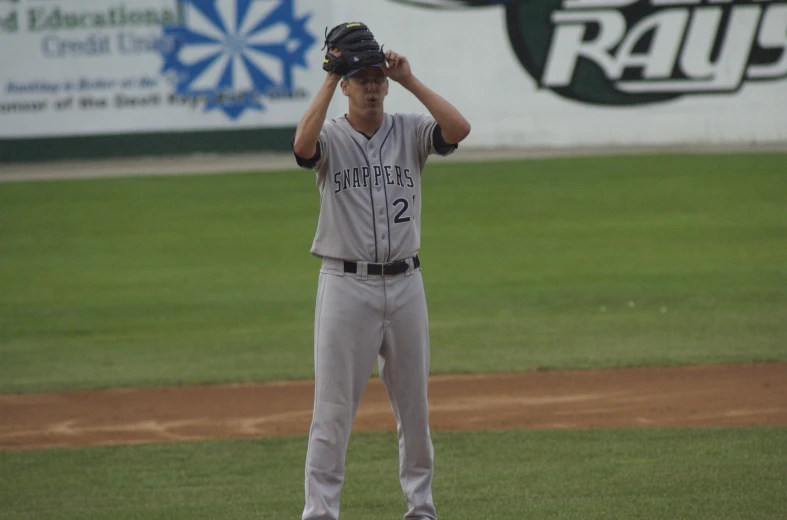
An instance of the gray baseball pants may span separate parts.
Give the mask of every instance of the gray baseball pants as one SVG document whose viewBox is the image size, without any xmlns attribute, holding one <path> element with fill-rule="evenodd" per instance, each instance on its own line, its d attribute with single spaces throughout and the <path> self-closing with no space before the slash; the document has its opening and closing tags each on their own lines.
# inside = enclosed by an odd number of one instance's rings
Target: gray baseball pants
<svg viewBox="0 0 787 520">
<path fill-rule="evenodd" d="M 432 496 L 432 482 L 434 459 L 428 416 L 427 390 L 430 350 L 426 299 L 421 271 L 413 268 L 412 259 L 406 273 L 391 276 L 367 275 L 365 263 L 358 263 L 358 273 L 344 273 L 342 261 L 324 258 L 319 275 L 315 314 L 314 346 L 315 391 L 313 416 L 309 434 L 305 468 L 305 506 L 301 520 L 335 520 L 339 518 L 340 498 L 345 472 L 345 459 L 350 435 L 361 398 L 377 360 L 381 379 L 387 391 L 396 423 L 399 448 L 399 478 L 407 509 L 404 520 L 436 520 L 436 514 Z"/>
</svg>

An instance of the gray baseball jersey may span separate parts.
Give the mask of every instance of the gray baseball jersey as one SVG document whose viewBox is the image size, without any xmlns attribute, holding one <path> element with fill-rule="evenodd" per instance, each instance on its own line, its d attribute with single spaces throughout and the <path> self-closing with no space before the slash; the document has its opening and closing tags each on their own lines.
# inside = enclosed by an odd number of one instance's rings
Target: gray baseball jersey
<svg viewBox="0 0 787 520">
<path fill-rule="evenodd" d="M 411 257 L 420 249 L 421 197 L 421 175 L 428 156 L 437 151 L 432 140 L 436 123 L 430 114 L 398 114 L 386 114 L 382 127 L 370 138 L 355 130 L 344 116 L 326 121 L 319 136 L 320 158 L 313 168 L 317 173 L 317 185 L 321 194 L 321 210 L 311 251 L 315 256 L 376 263 L 383 263 Z M 449 155 L 456 147 L 450 147 L 440 154 Z"/>
</svg>

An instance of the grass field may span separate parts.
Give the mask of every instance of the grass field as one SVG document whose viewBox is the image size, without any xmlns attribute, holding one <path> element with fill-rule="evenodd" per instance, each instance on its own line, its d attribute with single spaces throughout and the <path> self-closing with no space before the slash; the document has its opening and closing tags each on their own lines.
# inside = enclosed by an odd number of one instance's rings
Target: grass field
<svg viewBox="0 0 787 520">
<path fill-rule="evenodd" d="M 432 163 L 424 177 L 423 266 L 429 301 L 434 373 L 787 360 L 787 154 L 609 157 L 537 160 L 483 164 Z M 309 253 L 317 217 L 318 197 L 310 171 L 0 184 L 0 393 L 105 387 L 308 378 L 312 377 L 312 320 L 318 263 Z M 442 519 L 782 519 L 787 508 L 787 430 L 766 428 L 440 433 L 435 438 L 439 465 L 434 489 Z M 0 453 L 0 519 L 202 519 L 298 518 L 302 504 L 304 437 Z M 395 439 L 388 433 L 352 437 L 342 520 L 400 519 L 404 509 L 396 478 Z"/>
<path fill-rule="evenodd" d="M 651 430 L 441 433 L 435 436 L 437 471 L 434 484 L 435 501 L 440 517 L 453 520 L 635 520 L 782 520 L 787 506 L 785 490 L 787 447 L 783 428 L 753 428 L 724 430 Z M 259 440 L 169 444 L 0 454 L 0 518 L 19 520 L 129 520 L 133 519 L 234 520 L 301 518 L 304 438 L 300 436 Z M 397 479 L 395 434 L 356 434 L 350 442 L 345 486 L 342 497 L 342 520 L 399 520 L 405 511 Z"/>
<path fill-rule="evenodd" d="M 430 308 L 435 373 L 787 359 L 787 157 L 783 154 L 758 155 L 585 158 L 481 164 L 433 164 L 424 178 L 423 263 Z M 115 386 L 311 378 L 312 320 L 318 263 L 308 252 L 316 223 L 318 197 L 310 171 L 210 176 L 113 179 L 0 185 L 0 391 L 13 392 Z"/>
</svg>

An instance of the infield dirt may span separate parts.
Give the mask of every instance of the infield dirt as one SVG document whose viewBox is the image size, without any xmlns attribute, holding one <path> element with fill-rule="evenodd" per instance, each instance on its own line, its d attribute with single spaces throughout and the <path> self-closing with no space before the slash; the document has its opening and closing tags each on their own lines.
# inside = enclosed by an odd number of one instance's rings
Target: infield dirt
<svg viewBox="0 0 787 520">
<path fill-rule="evenodd" d="M 760 363 L 754 364 L 640 368 L 582 371 L 550 371 L 489 375 L 435 376 L 431 378 L 429 396 L 432 430 L 551 429 L 787 425 L 787 363 Z M 314 386 L 312 380 L 274 383 L 94 390 L 51 393 L 0 395 L 0 450 L 21 450 L 57 447 L 236 438 L 251 438 L 275 435 L 306 434 L 310 424 Z M 365 391 L 353 430 L 372 431 L 396 429 L 385 389 L 375 376 Z"/>
</svg>

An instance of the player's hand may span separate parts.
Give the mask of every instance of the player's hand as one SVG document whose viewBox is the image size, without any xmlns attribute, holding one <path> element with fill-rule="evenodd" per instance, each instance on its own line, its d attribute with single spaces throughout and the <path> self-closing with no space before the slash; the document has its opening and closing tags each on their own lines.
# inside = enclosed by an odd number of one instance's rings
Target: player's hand
<svg viewBox="0 0 787 520">
<path fill-rule="evenodd" d="M 328 53 L 337 58 L 341 56 L 341 51 L 335 47 L 331 47 L 328 51 Z M 327 76 L 328 80 L 336 80 L 337 82 L 341 79 L 341 75 L 334 72 L 329 72 Z"/>
<path fill-rule="evenodd" d="M 387 50 L 385 53 L 386 62 L 382 64 L 383 70 L 387 77 L 397 82 L 401 83 L 408 80 L 413 76 L 409 62 L 406 57 L 391 50 Z"/>
</svg>

